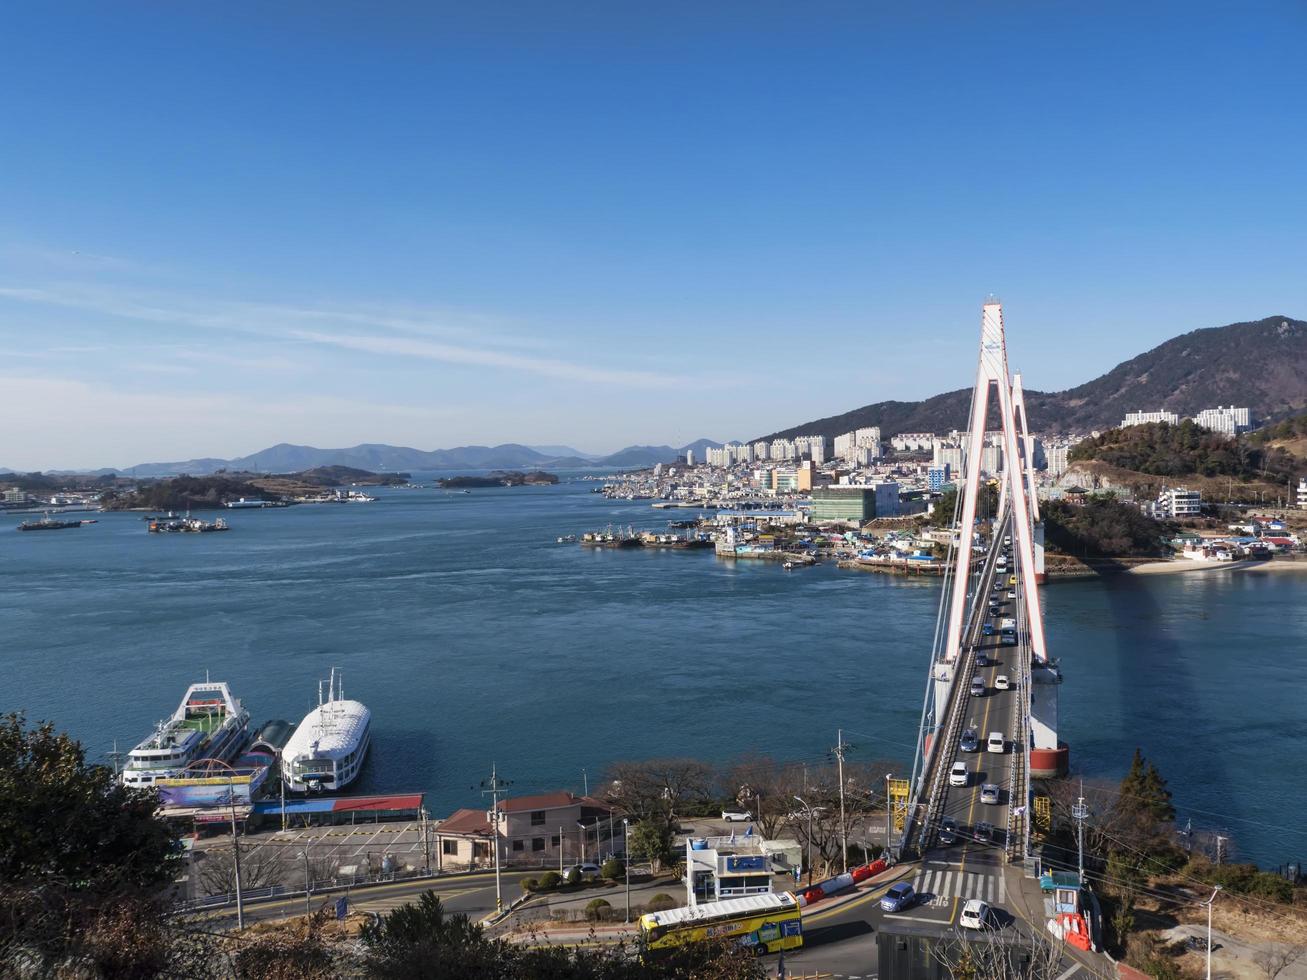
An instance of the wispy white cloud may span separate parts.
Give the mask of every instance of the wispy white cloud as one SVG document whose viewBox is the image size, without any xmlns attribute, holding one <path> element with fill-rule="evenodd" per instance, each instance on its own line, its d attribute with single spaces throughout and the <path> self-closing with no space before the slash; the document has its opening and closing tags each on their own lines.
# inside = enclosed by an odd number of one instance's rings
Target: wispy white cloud
<svg viewBox="0 0 1307 980">
<path fill-rule="evenodd" d="M 399 313 L 385 309 L 370 311 L 201 300 L 188 297 L 147 294 L 75 284 L 47 286 L 0 286 L 0 296 L 21 303 L 77 309 L 102 315 L 150 323 L 311 344 L 324 348 L 364 352 L 384 357 L 413 358 L 575 381 L 636 388 L 672 387 L 683 383 L 679 375 L 603 365 L 539 353 L 541 341 L 497 332 L 490 317 L 460 316 L 451 324 L 440 314 Z"/>
<path fill-rule="evenodd" d="M 379 355 L 390 355 L 408 358 L 416 357 L 453 364 L 484 366 L 519 371 L 566 380 L 609 384 L 645 388 L 667 387 L 678 383 L 674 377 L 651 372 L 595 367 L 590 365 L 496 350 L 479 349 L 410 338 L 333 334 L 294 330 L 293 336 L 310 342 Z"/>
</svg>

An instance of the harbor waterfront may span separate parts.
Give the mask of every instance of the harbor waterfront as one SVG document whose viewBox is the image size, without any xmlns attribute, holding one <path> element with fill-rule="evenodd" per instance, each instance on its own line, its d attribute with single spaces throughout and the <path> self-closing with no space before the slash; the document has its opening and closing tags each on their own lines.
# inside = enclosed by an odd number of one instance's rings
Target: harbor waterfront
<svg viewBox="0 0 1307 980">
<path fill-rule="evenodd" d="M 708 550 L 583 548 L 557 540 L 608 525 L 665 532 L 667 512 L 589 493 L 593 485 L 563 475 L 560 485 L 455 491 L 380 488 L 372 507 L 298 507 L 233 511 L 227 534 L 152 535 L 135 513 L 107 513 L 77 535 L 14 535 L 15 516 L 0 523 L 0 601 L 6 644 L 2 706 L 65 728 L 97 754 L 130 749 L 174 708 L 178 691 L 210 674 L 238 690 L 255 726 L 270 718 L 298 719 L 315 705 L 306 681 L 335 668 L 372 713 L 371 751 L 350 793 L 425 791 L 434 817 L 474 804 L 492 759 L 517 792 L 590 784 L 615 759 L 684 754 L 722 762 L 749 752 L 824 766 L 835 728 L 854 729 L 861 758 L 910 760 L 939 585 L 933 578 L 843 574 L 831 563 L 787 572 L 776 563 L 723 560 Z M 1181 821 L 1230 833 L 1237 856 L 1270 865 L 1301 859 L 1307 845 L 1301 826 L 1283 818 L 1307 808 L 1307 784 L 1283 768 L 1287 742 L 1306 728 L 1307 600 L 1300 576 L 1243 571 L 1073 582 L 1042 590 L 1051 644 L 1074 682 L 1062 692 L 1061 721 L 1077 773 L 1118 777 L 1138 744 L 1169 779 Z"/>
</svg>

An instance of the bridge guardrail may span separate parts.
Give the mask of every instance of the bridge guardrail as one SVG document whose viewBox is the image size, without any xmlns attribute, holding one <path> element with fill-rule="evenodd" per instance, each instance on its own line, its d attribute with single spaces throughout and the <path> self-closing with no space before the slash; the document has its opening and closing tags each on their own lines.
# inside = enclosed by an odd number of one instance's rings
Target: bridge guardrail
<svg viewBox="0 0 1307 980">
<path fill-rule="evenodd" d="M 996 566 L 998 551 L 993 545 L 993 540 L 1000 540 L 1010 525 L 1010 516 L 1004 519 L 995 530 L 989 554 L 981 571 L 976 577 L 971 614 L 966 623 L 966 636 L 950 682 L 944 716 L 945 724 L 936 729 L 936 737 L 928 754 L 927 771 L 932 773 L 925 815 L 921 820 L 917 838 L 917 850 L 922 853 L 939 818 L 946 791 L 944 784 L 947 777 L 945 768 L 940 764 L 944 746 L 957 744 L 965 712 L 962 708 L 968 695 L 958 690 L 966 686 L 958 683 L 959 678 L 971 676 L 974 666 L 975 649 L 985 612 L 988 597 L 980 587 L 983 582 L 988 589 Z M 907 819 L 914 819 L 916 807 L 912 809 Z M 911 837 L 905 833 L 905 840 Z"/>
</svg>

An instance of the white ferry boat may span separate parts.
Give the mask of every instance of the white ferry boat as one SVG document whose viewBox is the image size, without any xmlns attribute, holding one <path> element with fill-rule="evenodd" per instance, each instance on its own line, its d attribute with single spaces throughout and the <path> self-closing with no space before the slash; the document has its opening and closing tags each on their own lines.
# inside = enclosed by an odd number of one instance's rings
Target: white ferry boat
<svg viewBox="0 0 1307 980">
<path fill-rule="evenodd" d="M 321 682 L 319 682 L 319 705 L 307 714 L 284 747 L 282 754 L 282 777 L 288 791 L 312 793 L 342 789 L 355 779 L 361 770 L 370 742 L 370 710 L 359 702 L 344 699 L 337 672 L 333 669 L 328 685 L 327 698 L 323 700 Z"/>
<path fill-rule="evenodd" d="M 233 696 L 226 682 L 208 682 L 190 685 L 174 715 L 159 724 L 154 732 L 128 753 L 122 776 L 125 785 L 140 788 L 151 788 L 157 780 L 177 775 L 191 763 L 205 758 L 228 761 L 238 755 L 247 740 L 249 714 Z"/>
</svg>

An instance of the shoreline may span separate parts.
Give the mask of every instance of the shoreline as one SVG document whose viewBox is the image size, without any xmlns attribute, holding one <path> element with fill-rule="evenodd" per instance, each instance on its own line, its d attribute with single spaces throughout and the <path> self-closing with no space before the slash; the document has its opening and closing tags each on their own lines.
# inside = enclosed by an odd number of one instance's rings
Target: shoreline
<svg viewBox="0 0 1307 980">
<path fill-rule="evenodd" d="M 1189 572 L 1240 571 L 1307 571 L 1307 560 L 1269 559 L 1220 562 L 1189 559 L 1167 560 L 1138 565 L 1124 571 L 1123 574 L 1149 575 L 1154 574 L 1169 574 Z"/>
</svg>

